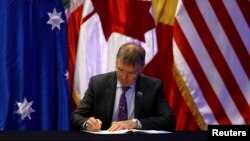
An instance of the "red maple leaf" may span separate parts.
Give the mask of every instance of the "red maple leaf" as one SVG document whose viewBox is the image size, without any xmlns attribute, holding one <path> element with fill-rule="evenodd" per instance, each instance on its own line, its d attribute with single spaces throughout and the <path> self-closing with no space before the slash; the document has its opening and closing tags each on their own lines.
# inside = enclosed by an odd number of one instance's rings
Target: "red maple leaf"
<svg viewBox="0 0 250 141">
<path fill-rule="evenodd" d="M 154 28 L 154 20 L 152 16 L 149 12 L 150 7 L 151 5 L 151 1 L 131 0 L 92 0 L 94 7 L 95 11 L 99 15 L 106 40 L 108 40 L 109 36 L 113 33 L 111 32 L 117 32 L 131 37 L 137 39 L 141 41 L 144 41 L 144 33 L 153 28 Z"/>
</svg>

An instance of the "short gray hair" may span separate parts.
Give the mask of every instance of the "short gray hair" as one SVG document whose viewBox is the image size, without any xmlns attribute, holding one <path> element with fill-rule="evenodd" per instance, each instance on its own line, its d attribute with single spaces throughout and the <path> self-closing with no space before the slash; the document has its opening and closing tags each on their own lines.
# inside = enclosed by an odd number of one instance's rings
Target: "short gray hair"
<svg viewBox="0 0 250 141">
<path fill-rule="evenodd" d="M 138 65 L 142 67 L 144 67 L 145 63 L 145 57 L 146 53 L 143 47 L 134 43 L 127 43 L 123 45 L 119 48 L 116 58 L 117 59 L 116 62 L 118 59 L 122 59 L 123 60 L 125 64 L 129 65 L 138 66 Z"/>
</svg>

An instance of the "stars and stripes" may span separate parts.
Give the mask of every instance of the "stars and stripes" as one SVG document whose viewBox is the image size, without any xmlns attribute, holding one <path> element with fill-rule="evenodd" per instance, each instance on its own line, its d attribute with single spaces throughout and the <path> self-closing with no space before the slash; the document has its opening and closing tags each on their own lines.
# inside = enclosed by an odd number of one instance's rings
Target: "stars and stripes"
<svg viewBox="0 0 250 141">
<path fill-rule="evenodd" d="M 250 60 L 249 51 L 250 53 L 250 39 L 249 41 L 250 33 L 249 25 L 247 22 L 249 19 L 241 7 L 245 4 L 245 7 L 250 7 L 250 3 L 246 1 L 223 0 L 219 1 L 213 0 L 181 0 L 178 4 L 174 26 L 173 51 L 174 49 L 174 63 L 179 75 L 178 75 L 183 81 L 179 81 L 179 86 L 185 85 L 187 89 L 182 89 L 182 92 L 188 92 L 197 108 L 190 109 L 192 110 L 198 110 L 198 112 L 206 124 L 250 124 L 250 87 L 249 74 L 250 64 L 248 60 Z"/>
</svg>

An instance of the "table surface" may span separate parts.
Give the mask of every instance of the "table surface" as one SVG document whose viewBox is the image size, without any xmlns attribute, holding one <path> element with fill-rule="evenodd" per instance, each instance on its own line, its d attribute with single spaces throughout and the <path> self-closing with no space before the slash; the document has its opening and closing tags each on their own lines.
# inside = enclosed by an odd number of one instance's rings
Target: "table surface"
<svg viewBox="0 0 250 141">
<path fill-rule="evenodd" d="M 21 140 L 29 141 L 44 140 L 48 141 L 57 140 L 65 141 L 68 140 L 80 140 L 84 141 L 84 140 L 88 141 L 95 140 L 110 140 L 108 141 L 114 140 L 118 141 L 133 140 L 143 140 L 158 141 L 162 140 L 183 141 L 183 140 L 188 141 L 188 140 L 193 141 L 200 141 L 207 140 L 207 132 L 201 131 L 177 131 L 172 133 L 164 134 L 141 134 L 137 133 L 129 134 L 110 134 L 106 135 L 94 134 L 77 131 L 8 131 L 4 130 L 6 131 L 0 131 L 0 140 L 16 140 L 14 141 Z"/>
</svg>

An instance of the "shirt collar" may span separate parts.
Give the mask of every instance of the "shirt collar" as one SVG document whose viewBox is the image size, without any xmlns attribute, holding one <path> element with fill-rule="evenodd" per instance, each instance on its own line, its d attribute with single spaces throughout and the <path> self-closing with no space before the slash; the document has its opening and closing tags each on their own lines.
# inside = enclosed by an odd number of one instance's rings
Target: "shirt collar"
<svg viewBox="0 0 250 141">
<path fill-rule="evenodd" d="M 116 86 L 117 88 L 121 88 L 122 86 L 119 80 L 117 80 L 117 85 Z M 130 85 L 130 88 L 134 88 L 136 83 L 136 81 Z"/>
</svg>

